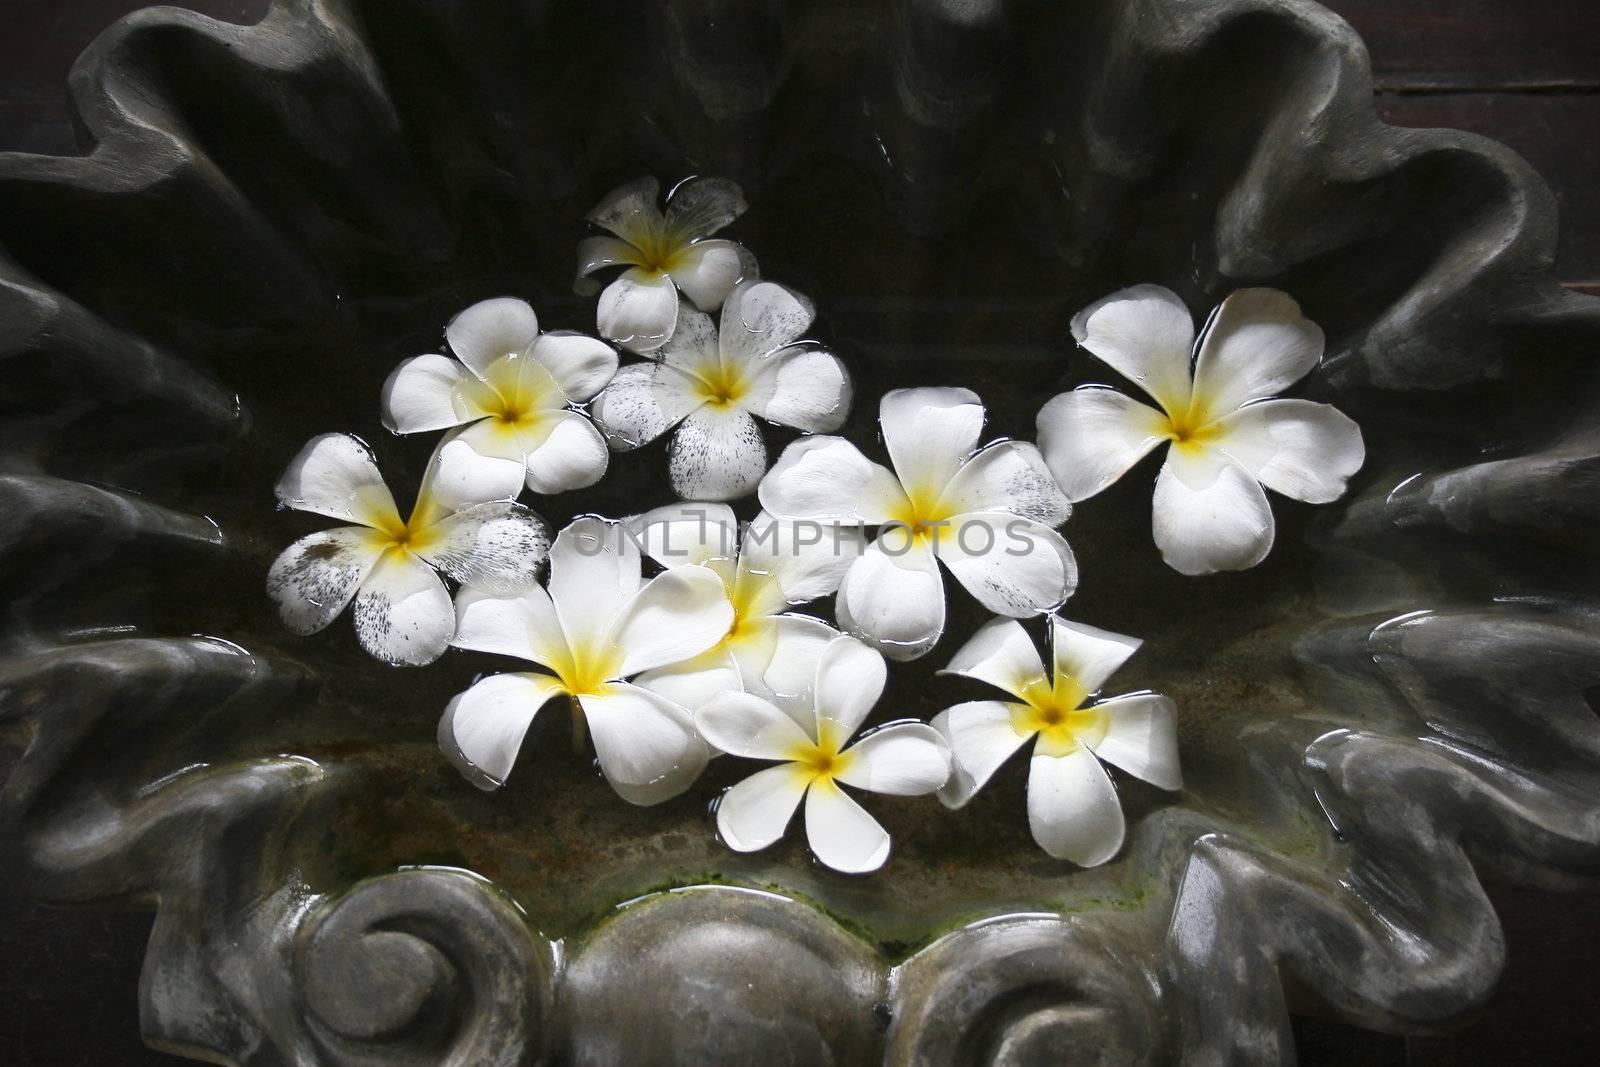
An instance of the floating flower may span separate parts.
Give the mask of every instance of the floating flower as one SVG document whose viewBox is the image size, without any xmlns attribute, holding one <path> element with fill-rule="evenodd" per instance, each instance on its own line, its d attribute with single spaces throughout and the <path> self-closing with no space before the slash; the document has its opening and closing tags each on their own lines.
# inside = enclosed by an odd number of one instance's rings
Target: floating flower
<svg viewBox="0 0 1600 1067">
<path fill-rule="evenodd" d="M 607 469 L 608 452 L 603 439 L 588 418 L 572 406 L 589 400 L 610 381 L 618 366 L 615 350 L 598 339 L 568 331 L 540 332 L 536 313 L 524 300 L 504 297 L 482 301 L 457 314 L 445 331 L 454 359 L 432 353 L 405 360 L 391 373 L 382 390 L 383 419 L 388 429 L 405 434 L 465 426 L 441 456 L 443 479 L 483 484 L 492 495 L 515 499 L 524 484 L 535 493 L 552 494 L 595 484 Z"/>
<path fill-rule="evenodd" d="M 701 311 L 716 311 L 739 280 L 758 276 L 754 257 L 739 244 L 725 239 L 706 239 L 732 222 L 748 208 L 738 185 L 719 178 L 691 177 L 670 190 L 665 215 L 659 208 L 659 184 L 654 177 L 642 177 L 615 190 L 590 212 L 589 220 L 616 235 L 587 237 L 579 244 L 576 291 L 593 291 L 588 276 L 610 266 L 628 267 L 602 291 L 596 313 L 600 334 L 638 353 L 648 353 L 660 347 L 673 333 L 680 317 L 678 290 Z"/>
<path fill-rule="evenodd" d="M 665 567 L 706 566 L 721 577 L 735 614 L 727 634 L 709 651 L 672 669 L 685 675 L 707 668 L 723 669 L 732 662 L 747 690 L 780 699 L 811 690 L 818 650 L 838 633 L 816 618 L 788 613 L 786 608 L 834 593 L 845 570 L 865 545 L 859 528 L 780 523 L 763 513 L 741 534 L 732 510 L 723 504 L 683 503 L 658 508 L 628 521 L 644 552 Z"/>
<path fill-rule="evenodd" d="M 920 657 L 937 642 L 945 622 L 944 588 L 935 560 L 940 560 L 978 601 L 995 613 L 1018 617 L 1049 611 L 1060 605 L 1077 587 L 1076 561 L 1066 542 L 1053 528 L 1066 520 L 1071 508 L 1032 444 L 1001 440 L 976 451 L 985 411 L 972 391 L 955 388 L 916 388 L 891 391 L 881 399 L 880 423 L 894 471 L 867 460 L 854 445 L 838 437 L 814 437 L 792 443 L 760 485 L 760 502 L 773 516 L 845 525 L 879 525 L 885 528 L 844 575 L 835 604 L 840 625 L 895 659 Z"/>
<path fill-rule="evenodd" d="M 949 742 L 954 758 L 953 775 L 938 795 L 949 807 L 961 807 L 990 779 L 1002 762 L 1035 737 L 1028 784 L 1029 823 L 1034 838 L 1049 855 L 1089 867 L 1104 863 L 1117 853 L 1124 839 L 1125 824 L 1115 788 L 1099 761 L 1106 761 L 1163 789 L 1181 789 L 1173 701 L 1153 693 L 1132 694 L 1086 705 L 1085 701 L 1139 648 L 1140 640 L 1052 617 L 1053 677 L 1048 677 L 1035 646 L 1019 623 L 1004 619 L 991 620 L 955 655 L 945 672 L 978 679 L 1011 693 L 1019 702 L 987 700 L 959 704 L 940 713 L 931 723 Z"/>
<path fill-rule="evenodd" d="M 767 452 L 755 417 L 808 432 L 827 432 L 842 426 L 851 402 L 851 382 L 839 359 L 826 351 L 797 343 L 812 323 L 814 310 L 807 298 L 771 281 L 742 282 L 729 296 L 722 310 L 719 330 L 708 315 L 687 307 L 680 313 L 676 333 L 650 356 L 655 362 L 624 366 L 592 407 L 614 450 L 633 449 L 676 427 L 670 447 L 669 472 L 675 492 L 687 499 L 727 500 L 752 493 L 767 468 Z"/>
<path fill-rule="evenodd" d="M 1215 312 L 1196 345 L 1193 321 L 1179 296 L 1156 285 L 1140 285 L 1114 294 L 1081 311 L 1072 321 L 1073 334 L 1080 344 L 1140 387 L 1160 406 L 1160 411 L 1104 386 L 1084 386 L 1049 400 L 1038 416 L 1039 445 L 1068 498 L 1079 502 L 1103 490 L 1163 441 L 1172 443 L 1156 482 L 1153 506 L 1153 537 L 1170 567 L 1189 575 L 1250 568 L 1266 557 L 1274 542 L 1275 524 L 1263 487 L 1312 504 L 1331 502 L 1344 493 L 1347 481 L 1364 463 L 1364 446 L 1357 424 L 1330 405 L 1297 399 L 1268 399 L 1308 374 L 1322 357 L 1323 330 L 1303 317 L 1297 302 L 1276 289 L 1245 289 L 1232 293 Z"/>
<path fill-rule="evenodd" d="M 456 647 L 519 658 L 540 665 L 546 671 L 490 675 L 451 700 L 439 724 L 439 745 L 460 771 L 481 788 L 495 788 L 504 783 L 535 714 L 556 696 L 571 696 L 575 730 L 587 729 L 606 779 L 625 800 L 642 805 L 658 803 L 684 791 L 700 773 L 709 754 L 687 709 L 650 687 L 660 669 L 705 652 L 725 636 L 734 616 L 718 574 L 703 566 L 682 566 L 642 582 L 640 553 L 624 529 L 606 520 L 584 517 L 561 530 L 552 549 L 548 591 L 538 584 L 511 598 L 464 589 L 457 601 Z M 695 706 L 715 691 L 740 687 L 736 672 L 699 674 L 704 690 L 692 698 Z M 689 700 L 679 678 L 676 695 Z"/>
<path fill-rule="evenodd" d="M 280 554 L 268 572 L 267 589 L 288 629 L 300 635 L 323 630 L 354 599 L 353 616 L 358 641 L 373 656 L 393 664 L 426 664 L 438 658 L 447 647 L 456 624 L 450 596 L 434 568 L 463 583 L 510 593 L 531 583 L 549 548 L 549 533 L 543 521 L 527 509 L 507 500 L 482 502 L 439 480 L 439 452 L 434 453 L 409 519 L 403 521 L 366 445 L 351 435 L 330 433 L 313 438 L 290 463 L 275 488 L 282 505 L 358 524 L 320 531 L 299 539 Z"/>
<path fill-rule="evenodd" d="M 882 655 L 848 635 L 838 635 L 820 651 L 812 688 L 812 713 L 804 724 L 763 698 L 750 693 L 724 693 L 709 700 L 695 716 L 706 739 L 727 754 L 782 763 L 750 777 L 724 793 L 717 810 L 717 825 L 724 840 L 736 851 L 758 851 L 780 838 L 803 797 L 806 802 L 806 832 L 811 851 L 827 866 L 846 873 L 866 873 L 882 866 L 890 851 L 890 837 L 879 823 L 839 787 L 843 784 L 868 791 L 898 795 L 922 795 L 936 791 L 950 776 L 950 753 L 942 736 L 925 723 L 900 723 L 875 730 L 850 747 L 845 747 L 881 695 L 887 674 Z"/>
</svg>

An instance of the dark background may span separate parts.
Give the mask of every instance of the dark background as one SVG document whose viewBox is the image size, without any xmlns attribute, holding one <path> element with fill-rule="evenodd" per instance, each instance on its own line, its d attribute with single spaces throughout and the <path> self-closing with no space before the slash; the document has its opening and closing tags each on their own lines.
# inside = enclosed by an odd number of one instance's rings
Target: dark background
<svg viewBox="0 0 1600 1067">
<path fill-rule="evenodd" d="M 1600 296 L 1600 0 L 1323 0 L 1358 29 L 1372 51 L 1378 114 L 1393 125 L 1468 129 L 1506 143 L 1527 158 L 1556 191 L 1564 220 L 1555 270 L 1568 285 Z M 1593 894 L 1563 894 L 1491 885 L 1489 890 L 1504 923 L 1509 958 L 1499 990 L 1477 1018 L 1448 1036 L 1404 1038 L 1369 1033 L 1330 1022 L 1303 1020 L 1296 1027 L 1302 1064 L 1319 1065 L 1600 1064 L 1600 909 Z M 0 900 L 0 1065 L 171 1065 L 181 1061 L 145 1050 L 138 1037 L 136 985 L 151 917 L 146 913 L 67 912 L 43 909 L 9 895 Z M 0 150 L 71 154 L 75 149 L 65 86 L 71 61 L 99 32 L 122 14 L 148 5 L 137 0 L 0 0 Z M 267 7 L 267 0 L 193 0 L 185 6 L 232 21 L 255 21 Z M 0 781 L 9 774 L 9 752 L 0 751 Z"/>
</svg>

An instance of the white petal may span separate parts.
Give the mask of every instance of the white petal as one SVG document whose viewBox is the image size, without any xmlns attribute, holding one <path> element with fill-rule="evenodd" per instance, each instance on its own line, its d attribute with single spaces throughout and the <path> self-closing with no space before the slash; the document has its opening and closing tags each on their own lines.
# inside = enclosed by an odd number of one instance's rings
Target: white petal
<svg viewBox="0 0 1600 1067">
<path fill-rule="evenodd" d="M 508 777 L 533 718 L 548 700 L 562 692 L 558 683 L 547 674 L 491 674 L 456 696 L 448 704 L 439 723 L 437 738 L 440 749 L 467 779 L 484 790 L 498 788 Z"/>
<path fill-rule="evenodd" d="M 604 236 L 590 236 L 581 240 L 578 245 L 575 278 L 573 286 L 574 291 L 582 295 L 591 295 L 599 290 L 599 286 L 587 276 L 608 267 L 623 265 L 637 265 L 643 260 L 642 253 L 633 245 L 616 237 Z"/>
<path fill-rule="evenodd" d="M 730 361 L 747 365 L 757 362 L 804 337 L 816 316 L 812 302 L 802 294 L 776 282 L 756 280 L 743 282 L 729 295 L 721 315 L 720 340 L 722 355 Z"/>
<path fill-rule="evenodd" d="M 965 388 L 924 387 L 892 390 L 880 400 L 880 425 L 893 467 L 907 493 L 936 499 L 977 444 L 984 420 L 984 410 L 976 394 Z"/>
<path fill-rule="evenodd" d="M 1114 293 L 1087 307 L 1072 320 L 1072 334 L 1081 345 L 1145 391 L 1168 412 L 1186 411 L 1191 393 L 1191 360 L 1195 334 L 1192 316 L 1183 301 L 1171 291 L 1157 285 L 1139 285 Z"/>
<path fill-rule="evenodd" d="M 850 760 L 836 779 L 841 783 L 877 793 L 909 796 L 931 794 L 944 785 L 951 774 L 951 756 L 948 744 L 940 733 L 930 726 L 922 723 L 904 723 L 884 727 L 869 734 L 847 750 Z"/>
<path fill-rule="evenodd" d="M 680 251 L 672 259 L 669 274 L 670 278 L 696 308 L 707 312 L 719 309 L 740 279 L 755 276 L 757 271 L 754 256 L 734 241 L 715 239 L 699 241 Z"/>
<path fill-rule="evenodd" d="M 1003 440 L 984 447 L 963 464 L 940 496 L 940 511 L 944 514 L 978 512 L 1009 512 L 1050 527 L 1060 526 L 1069 517 L 1071 505 L 1044 462 L 1038 448 L 1029 443 Z"/>
<path fill-rule="evenodd" d="M 835 592 L 850 564 L 864 553 L 868 540 L 864 528 L 809 521 L 776 519 L 763 511 L 750 524 L 745 533 L 738 569 L 741 576 L 761 576 L 776 581 L 785 601 L 792 604 L 806 602 Z"/>
<path fill-rule="evenodd" d="M 814 726 L 815 686 L 818 664 L 825 647 L 840 633 L 820 620 L 807 616 L 785 614 L 773 617 L 774 648 L 764 671 L 758 678 L 746 677 L 747 688 L 766 697 L 803 727 L 809 729 Z"/>
<path fill-rule="evenodd" d="M 645 176 L 627 183 L 609 192 L 586 216 L 587 220 L 607 229 L 625 240 L 636 243 L 638 238 L 660 232 L 664 222 L 659 206 L 660 187 L 655 177 Z"/>
<path fill-rule="evenodd" d="M 1295 399 L 1277 399 L 1249 404 L 1221 420 L 1217 446 L 1266 487 L 1291 498 L 1314 503 L 1329 503 L 1345 493 L 1348 478 L 1363 466 L 1365 452 L 1360 429 L 1354 421 L 1330 405 Z"/>
<path fill-rule="evenodd" d="M 620 613 L 605 641 L 622 652 L 620 675 L 624 677 L 694 657 L 715 646 L 727 633 L 735 617 L 721 578 L 707 567 L 687 566 L 663 572 L 646 583 Z M 564 608 L 565 601 L 556 601 Z"/>
<path fill-rule="evenodd" d="M 456 631 L 451 643 L 456 648 L 514 657 L 547 666 L 565 662 L 570 656 L 565 636 L 549 594 L 542 586 L 534 585 L 515 596 L 497 596 L 480 590 L 462 589 L 457 595 L 455 607 L 457 620 Z"/>
<path fill-rule="evenodd" d="M 654 363 L 641 363 L 622 366 L 611 382 L 593 401 L 590 408 L 593 417 L 603 430 L 611 449 L 619 451 L 633 449 L 654 440 L 704 402 L 692 391 L 690 379 L 675 368 Z"/>
<path fill-rule="evenodd" d="M 1143 643 L 1140 639 L 1052 616 L 1052 644 L 1053 676 L 1059 685 L 1064 679 L 1070 679 L 1080 687 L 1084 695 L 1097 692 L 1104 684 Z"/>
<path fill-rule="evenodd" d="M 659 348 L 672 333 L 677 319 L 679 301 L 676 288 L 667 274 L 634 267 L 626 271 L 603 290 L 597 306 L 597 325 L 601 335 L 635 352 L 647 353 Z"/>
<path fill-rule="evenodd" d="M 703 378 L 719 371 L 721 362 L 720 347 L 716 325 L 711 316 L 691 306 L 682 306 L 679 310 L 677 324 L 670 338 L 649 356 L 692 376 Z"/>
<path fill-rule="evenodd" d="M 408 552 L 392 551 L 386 553 L 363 581 L 355 598 L 352 615 L 358 641 L 371 656 L 395 665 L 420 665 L 433 662 L 446 650 L 455 630 L 455 611 L 450 597 L 438 575 L 422 560 Z"/>
<path fill-rule="evenodd" d="M 619 524 L 586 515 L 573 521 L 558 534 L 550 552 L 551 569 L 547 587 L 570 644 L 584 644 L 605 634 L 641 588 L 642 560 L 632 536 Z"/>
<path fill-rule="evenodd" d="M 995 613 L 1019 618 L 1055 609 L 1076 591 L 1078 577 L 1075 556 L 1060 534 L 1038 523 L 1013 515 L 997 512 L 956 515 L 937 537 L 937 555 L 962 585 L 985 607 Z"/>
<path fill-rule="evenodd" d="M 1302 378 L 1316 366 L 1324 350 L 1324 334 L 1320 327 L 1304 317 L 1298 304 L 1286 294 L 1275 289 L 1258 288 L 1235 291 L 1223 301 L 1203 337 L 1195 367 L 1193 406 L 1217 419 L 1251 400 L 1274 396 Z"/>
<path fill-rule="evenodd" d="M 520 494 L 525 480 L 526 462 L 521 440 L 486 418 L 465 427 L 442 440 L 428 466 L 419 498 L 426 506 L 422 509 L 441 514 L 487 502 L 513 500 Z"/>
<path fill-rule="evenodd" d="M 815 348 L 802 348 L 778 353 L 771 358 L 775 365 L 770 372 L 772 378 L 769 395 L 760 413 L 767 421 L 813 433 L 827 433 L 840 429 L 848 415 L 853 395 L 851 379 L 840 360 L 828 351 Z"/>
<path fill-rule="evenodd" d="M 416 356 L 401 362 L 384 383 L 381 395 L 382 418 L 385 427 L 394 432 L 405 434 L 446 429 L 464 421 L 454 405 L 455 392 L 466 369 L 459 361 L 441 355 L 429 354 Z"/>
<path fill-rule="evenodd" d="M 866 873 L 880 868 L 887 859 L 890 849 L 890 837 L 880 824 L 857 803 L 831 782 L 819 780 L 807 791 L 806 822 L 808 842 L 814 855 L 827 866 L 844 873 Z"/>
<path fill-rule="evenodd" d="M 705 703 L 695 715 L 695 721 L 703 737 L 713 746 L 722 752 L 746 758 L 789 761 L 814 747 L 814 742 L 791 717 L 762 697 L 747 693 L 724 693 Z"/>
<path fill-rule="evenodd" d="M 745 212 L 748 206 L 741 188 L 732 180 L 696 175 L 681 182 L 670 191 L 665 219 L 669 227 L 685 236 L 704 237 L 719 231 Z"/>
<path fill-rule="evenodd" d="M 586 416 L 576 412 L 565 412 L 557 416 L 554 427 L 541 444 L 526 455 L 525 484 L 532 491 L 545 496 L 594 485 L 603 477 L 608 465 L 608 449 L 604 438 Z"/>
<path fill-rule="evenodd" d="M 1028 787 L 1028 811 L 1031 831 L 1037 843 L 1051 856 L 1087 867 L 1099 865 L 1111 859 L 1121 847 L 1126 827 L 1115 788 L 1092 752 L 1081 746 L 1062 756 L 1036 754 L 1032 757 Z"/>
<path fill-rule="evenodd" d="M 706 758 L 705 746 L 685 711 L 663 697 L 633 685 L 619 684 L 611 686 L 604 695 L 582 694 L 579 699 L 603 774 L 615 785 L 644 787 L 677 780 L 688 767 L 697 775 Z"/>
<path fill-rule="evenodd" d="M 717 809 L 717 831 L 730 848 L 744 853 L 767 847 L 781 837 L 807 789 L 808 777 L 789 764 L 762 770 L 729 789 L 720 799 Z"/>
<path fill-rule="evenodd" d="M 458 313 L 446 327 L 446 336 L 452 352 L 475 373 L 481 376 L 492 363 L 508 355 L 526 353 L 534 343 L 539 331 L 537 316 L 527 301 L 510 297 L 500 297 L 482 301 Z"/>
<path fill-rule="evenodd" d="M 308 635 L 322 630 L 349 604 L 359 585 L 378 560 L 382 550 L 374 546 L 371 531 L 360 527 L 342 527 L 317 532 L 298 539 L 280 554 L 269 569 L 266 591 L 277 606 L 283 623 L 293 634 Z"/>
<path fill-rule="evenodd" d="M 618 367 L 617 353 L 611 346 L 598 339 L 573 331 L 551 331 L 539 335 L 530 353 L 531 358 L 545 368 L 559 386 L 568 401 L 579 403 L 589 400 L 612 379 Z"/>
<path fill-rule="evenodd" d="M 1273 544 L 1275 528 L 1270 506 L 1259 483 L 1233 461 L 1209 451 L 1193 456 L 1184 449 L 1172 448 L 1156 482 L 1153 504 L 1153 532 L 1156 543 L 1169 566 L 1188 576 L 1250 568 L 1266 557 Z"/>
<path fill-rule="evenodd" d="M 1182 787 L 1176 732 L 1176 706 L 1170 698 L 1152 693 L 1140 693 L 1116 698 L 1095 705 L 1095 710 L 1106 714 L 1107 732 L 1093 748 L 1098 757 L 1139 778 L 1165 789 L 1176 790 Z"/>
<path fill-rule="evenodd" d="M 741 673 L 734 657 L 724 649 L 715 648 L 706 654 L 639 674 L 632 682 L 659 695 L 693 713 L 712 699 L 725 693 L 738 693 L 744 690 Z"/>
<path fill-rule="evenodd" d="M 882 536 L 846 571 L 836 603 L 836 613 L 842 627 L 894 659 L 915 659 L 930 650 L 943 632 L 945 617 L 944 585 L 932 552 L 924 538 L 900 552 L 898 543 L 886 552 Z"/>
<path fill-rule="evenodd" d="M 791 443 L 758 487 L 761 506 L 776 518 L 808 519 L 852 525 L 885 523 L 906 507 L 905 495 L 894 475 L 881 465 L 869 461 L 852 443 L 837 437 L 809 437 Z"/>
<path fill-rule="evenodd" d="M 486 503 L 452 514 L 432 526 L 416 554 L 462 584 L 506 594 L 514 594 L 532 583 L 539 567 L 548 556 L 550 533 L 546 523 L 531 511 L 513 502 Z"/>
<path fill-rule="evenodd" d="M 1086 386 L 1058 395 L 1044 405 L 1037 417 L 1039 447 L 1049 469 L 1069 500 L 1079 501 L 1092 497 L 1117 480 L 1166 438 L 1168 421 L 1160 411 L 1104 386 Z"/>
<path fill-rule="evenodd" d="M 882 654 L 849 635 L 839 635 L 825 646 L 818 660 L 815 687 L 816 727 L 819 740 L 831 731 L 834 745 L 841 745 L 856 732 L 883 692 L 887 676 L 887 669 Z"/>
<path fill-rule="evenodd" d="M 371 527 L 382 528 L 400 523 L 392 495 L 381 477 L 368 447 L 354 435 L 330 433 L 313 437 L 290 462 L 276 485 L 276 497 L 285 506 Z"/>
<path fill-rule="evenodd" d="M 1031 638 L 1019 623 L 1009 618 L 998 618 L 986 623 L 955 654 L 943 673 L 957 674 L 991 684 L 1022 699 L 1026 690 L 1048 682 L 1043 662 Z"/>
<path fill-rule="evenodd" d="M 687 502 L 660 507 L 626 521 L 627 525 L 636 535 L 644 553 L 664 567 L 715 564 L 712 569 L 723 569 L 738 553 L 739 523 L 731 508 L 721 503 Z"/>
<path fill-rule="evenodd" d="M 735 407 L 722 409 L 707 404 L 687 416 L 679 425 L 669 445 L 669 474 L 674 491 L 684 499 L 718 500 L 736 499 L 755 491 L 766 469 L 766 449 L 761 433 L 749 414 Z"/>
<path fill-rule="evenodd" d="M 953 758 L 952 772 L 945 786 L 939 790 L 939 799 L 948 807 L 956 808 L 965 805 L 1009 757 L 1030 740 L 1033 735 L 1019 732 L 1013 727 L 1013 714 L 1018 705 L 997 701 L 974 701 L 956 705 L 940 713 L 929 724 L 947 739 Z"/>
</svg>

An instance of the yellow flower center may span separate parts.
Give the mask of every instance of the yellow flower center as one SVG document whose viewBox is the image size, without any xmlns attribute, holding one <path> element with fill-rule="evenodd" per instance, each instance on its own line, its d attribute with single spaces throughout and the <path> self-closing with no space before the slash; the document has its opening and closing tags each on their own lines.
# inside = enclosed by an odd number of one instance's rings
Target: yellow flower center
<svg viewBox="0 0 1600 1067">
<path fill-rule="evenodd" d="M 842 739 L 835 736 L 837 732 L 830 724 L 825 722 L 818 743 L 797 744 L 789 755 L 795 771 L 803 781 L 812 784 L 830 784 L 854 762 L 854 754 L 840 751 Z"/>
<path fill-rule="evenodd" d="M 1053 685 L 1041 677 L 1029 681 L 1019 690 L 1026 703 L 1012 706 L 1012 727 L 1021 736 L 1039 735 L 1037 751 L 1051 755 L 1062 755 L 1073 751 L 1080 745 L 1095 745 L 1104 737 L 1108 727 L 1105 713 L 1093 707 L 1080 707 L 1088 692 L 1075 679 L 1063 676 L 1057 678 Z"/>
<path fill-rule="evenodd" d="M 568 649 L 566 655 L 546 665 L 557 677 L 569 694 L 575 697 L 582 695 L 600 696 L 607 693 L 620 672 L 621 658 L 620 650 L 595 641 L 576 645 Z"/>
<path fill-rule="evenodd" d="M 906 503 L 890 513 L 889 520 L 890 524 L 904 529 L 913 540 L 954 536 L 955 531 L 944 528 L 954 513 L 940 501 L 941 491 L 923 486 L 905 486 Z"/>
<path fill-rule="evenodd" d="M 703 401 L 716 408 L 728 408 L 748 395 L 750 384 L 738 369 L 719 360 L 699 371 L 695 390 Z"/>
<path fill-rule="evenodd" d="M 1220 436 L 1221 430 L 1217 422 L 1191 410 L 1175 418 L 1169 416 L 1167 420 L 1166 435 L 1176 447 L 1192 452 L 1197 452 Z"/>
<path fill-rule="evenodd" d="M 631 236 L 631 241 L 638 253 L 637 266 L 655 274 L 670 273 L 681 265 L 682 254 L 689 246 L 681 235 L 666 227 L 651 227 Z"/>
</svg>

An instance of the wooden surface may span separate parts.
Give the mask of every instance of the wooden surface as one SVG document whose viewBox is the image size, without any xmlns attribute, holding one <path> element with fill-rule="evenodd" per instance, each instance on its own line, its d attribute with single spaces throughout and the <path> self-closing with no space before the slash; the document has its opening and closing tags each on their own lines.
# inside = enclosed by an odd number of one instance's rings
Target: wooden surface
<svg viewBox="0 0 1600 1067">
<path fill-rule="evenodd" d="M 1365 39 L 1372 55 L 1380 116 L 1393 125 L 1464 128 L 1506 143 L 1527 158 L 1552 186 L 1561 204 L 1563 225 L 1555 269 L 1564 282 L 1600 294 L 1600 0 L 1327 0 Z M 1600 1063 L 1600 908 L 1594 893 L 1566 894 L 1491 886 L 1506 932 L 1509 962 L 1500 989 L 1475 1022 L 1447 1036 L 1403 1039 L 1307 1020 L 1297 1028 L 1303 1065 L 1551 1065 Z M 0 1064 L 109 1066 L 177 1063 L 139 1044 L 135 992 L 149 917 L 142 913 L 59 913 L 0 896 L 0 959 L 8 964 L 0 978 Z M 145 4 L 137 0 L 0 0 L 0 150 L 66 153 L 75 149 L 64 82 L 72 60 L 106 24 Z M 217 17 L 250 22 L 265 9 L 265 0 L 190 0 L 186 5 Z M 10 770 L 0 758 L 0 780 Z"/>
</svg>

